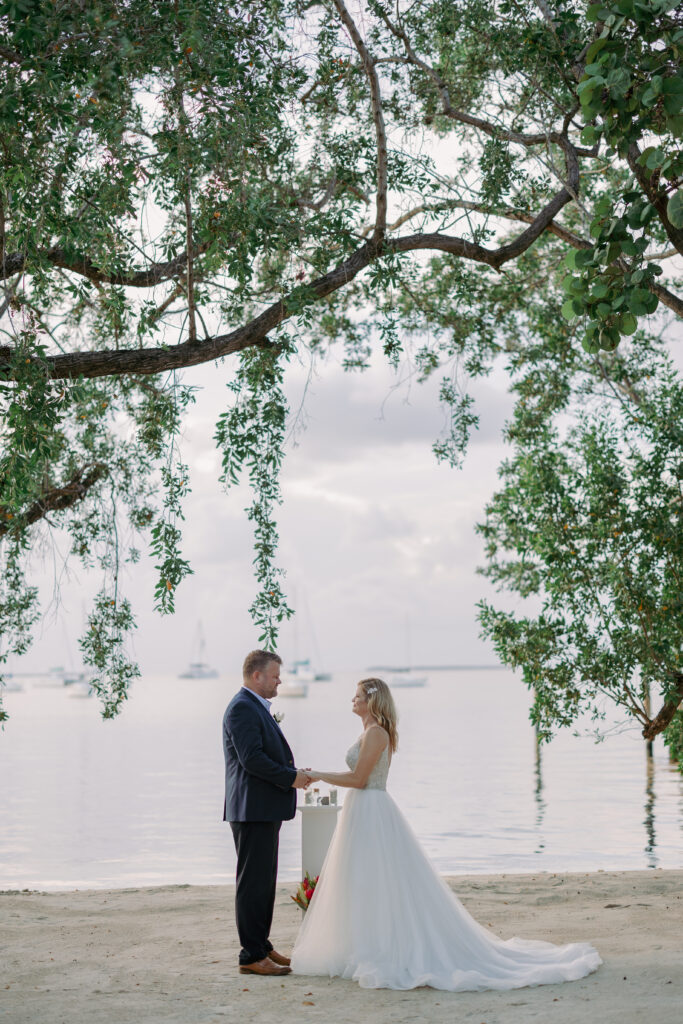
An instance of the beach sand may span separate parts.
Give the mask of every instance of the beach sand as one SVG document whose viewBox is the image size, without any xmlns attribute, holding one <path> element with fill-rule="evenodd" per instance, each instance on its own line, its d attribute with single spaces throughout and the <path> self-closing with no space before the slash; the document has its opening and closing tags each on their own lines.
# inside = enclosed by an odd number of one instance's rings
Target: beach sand
<svg viewBox="0 0 683 1024">
<path fill-rule="evenodd" d="M 179 886 L 65 893 L 10 892 L 0 896 L 0 1021 L 15 1024 L 144 1024 L 148 1022 L 194 1024 L 259 1021 L 268 1024 L 299 1022 L 395 1024 L 424 1021 L 454 1024 L 578 1024 L 583 1021 L 598 1024 L 680 1024 L 683 1019 L 683 871 L 654 871 L 452 877 L 449 882 L 472 914 L 502 937 L 518 936 L 562 942 L 589 940 L 597 947 L 605 963 L 596 973 L 578 982 L 501 992 L 449 993 L 428 989 L 408 991 L 362 990 L 352 981 L 304 977 L 266 978 L 238 974 L 232 886 Z M 300 911 L 290 899 L 295 884 L 279 885 L 271 940 L 281 952 L 289 952 L 300 922 Z"/>
</svg>

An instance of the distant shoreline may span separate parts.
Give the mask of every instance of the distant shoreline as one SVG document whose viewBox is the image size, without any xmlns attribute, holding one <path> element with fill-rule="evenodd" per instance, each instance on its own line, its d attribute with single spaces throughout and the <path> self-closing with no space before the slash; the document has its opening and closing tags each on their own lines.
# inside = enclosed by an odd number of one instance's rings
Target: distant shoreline
<svg viewBox="0 0 683 1024">
<path fill-rule="evenodd" d="M 397 673 L 415 671 L 460 671 L 483 670 L 509 670 L 509 666 L 497 664 L 492 665 L 482 664 L 477 665 L 413 665 L 409 667 L 403 666 L 377 665 L 367 667 L 367 671 L 384 672 L 392 672 Z"/>
</svg>

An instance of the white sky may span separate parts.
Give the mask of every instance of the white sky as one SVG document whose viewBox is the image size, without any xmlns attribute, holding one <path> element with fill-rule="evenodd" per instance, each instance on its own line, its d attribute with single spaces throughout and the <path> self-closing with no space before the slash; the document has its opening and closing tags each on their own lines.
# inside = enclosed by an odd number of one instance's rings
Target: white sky
<svg viewBox="0 0 683 1024">
<path fill-rule="evenodd" d="M 496 484 L 496 469 L 505 451 L 499 433 L 512 406 L 502 372 L 474 388 L 481 420 L 462 471 L 438 464 L 430 448 L 444 427 L 444 413 L 438 402 L 439 373 L 427 385 L 403 382 L 379 355 L 365 374 L 343 372 L 334 356 L 309 379 L 309 366 L 293 364 L 287 374 L 287 391 L 293 412 L 302 406 L 306 429 L 292 436 L 283 474 L 283 503 L 279 516 L 281 542 L 279 564 L 288 572 L 285 584 L 299 614 L 282 628 L 279 649 L 284 659 L 310 656 L 319 668 L 359 669 L 378 663 L 494 663 L 494 654 L 479 638 L 473 603 L 491 588 L 474 571 L 483 558 L 473 527 Z M 195 572 L 178 590 L 176 616 L 162 617 L 152 610 L 155 576 L 148 557 L 126 571 L 123 584 L 139 620 L 133 647 L 144 673 L 182 671 L 190 659 L 199 619 L 207 640 L 207 659 L 222 672 L 238 673 L 244 654 L 258 642 L 247 611 L 257 588 L 252 575 L 252 532 L 243 510 L 250 497 L 245 489 L 225 494 L 218 483 L 219 457 L 212 439 L 217 416 L 227 405 L 231 362 L 186 370 L 183 381 L 202 387 L 187 419 L 180 452 L 191 468 L 192 493 L 186 503 L 183 550 Z M 77 644 L 88 600 L 98 586 L 99 576 L 74 565 L 70 579 L 60 574 L 60 606 L 53 605 L 55 561 L 51 552 L 35 566 L 46 613 L 31 652 L 11 663 L 10 670 L 44 670 L 54 664 L 80 666 Z"/>
</svg>

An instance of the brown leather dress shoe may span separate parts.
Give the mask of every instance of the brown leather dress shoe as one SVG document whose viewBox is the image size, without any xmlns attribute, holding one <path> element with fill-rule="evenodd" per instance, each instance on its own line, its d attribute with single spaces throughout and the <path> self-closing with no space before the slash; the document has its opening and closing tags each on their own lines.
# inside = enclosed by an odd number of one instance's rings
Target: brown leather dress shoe
<svg viewBox="0 0 683 1024">
<path fill-rule="evenodd" d="M 263 959 L 246 965 L 240 965 L 239 972 L 243 974 L 252 974 L 268 976 L 280 976 L 290 974 L 292 969 L 288 966 L 280 966 L 272 961 L 269 957 Z"/>
<path fill-rule="evenodd" d="M 271 950 L 268 954 L 268 958 L 276 964 L 282 966 L 289 967 L 291 963 L 291 959 L 288 957 L 281 954 L 274 950 Z"/>
</svg>

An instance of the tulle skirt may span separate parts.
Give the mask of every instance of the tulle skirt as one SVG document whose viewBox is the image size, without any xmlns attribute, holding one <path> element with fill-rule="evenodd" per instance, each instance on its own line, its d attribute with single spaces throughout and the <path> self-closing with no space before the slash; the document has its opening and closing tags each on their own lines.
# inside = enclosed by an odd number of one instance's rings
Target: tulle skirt
<svg viewBox="0 0 683 1024">
<path fill-rule="evenodd" d="M 338 977 L 356 980 L 361 987 L 404 990 L 422 986 L 451 991 L 501 990 L 576 980 L 596 970 L 602 961 L 596 950 L 588 943 L 561 945 L 515 938 L 504 941 L 476 922 L 433 868 L 405 818 L 389 794 L 385 790 L 350 789 L 347 793 L 314 895 L 294 946 L 291 963 L 293 974 Z"/>
</svg>

